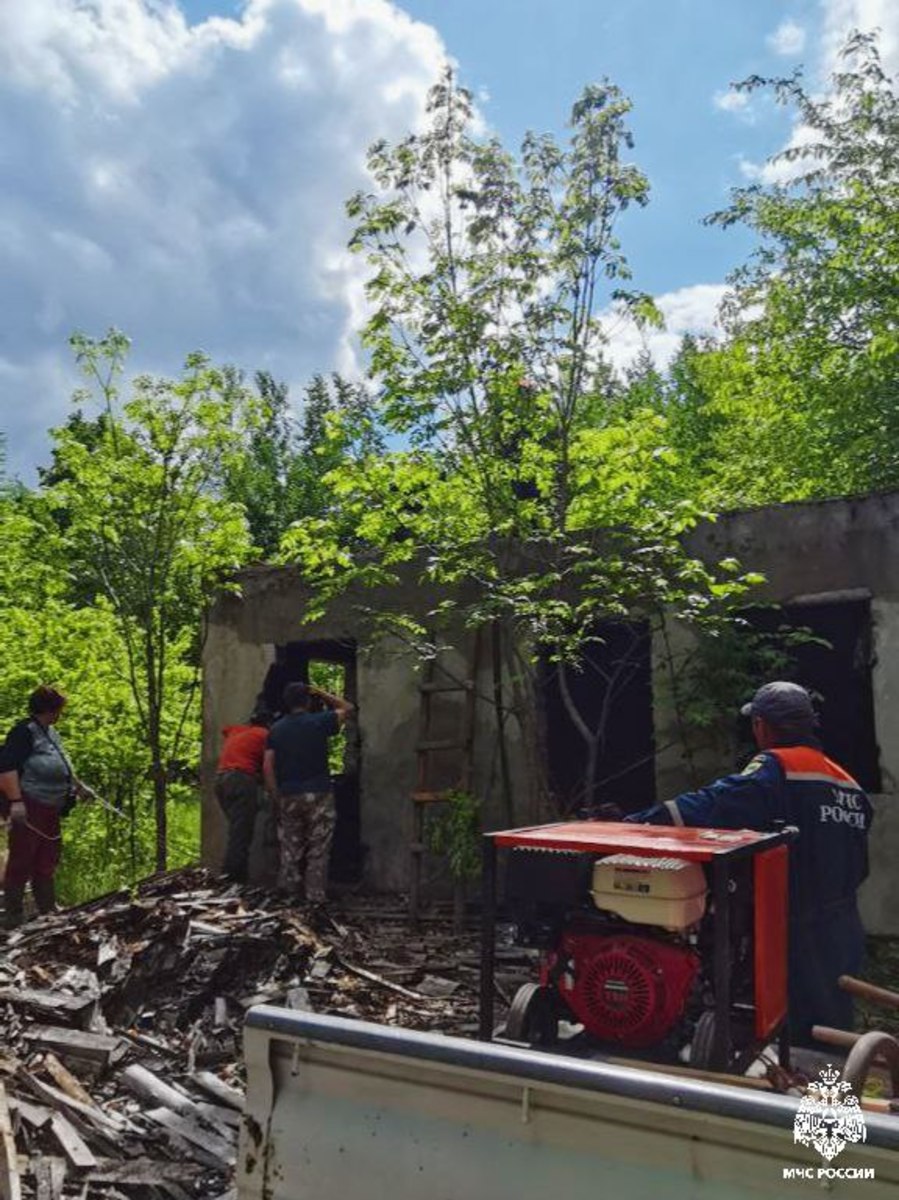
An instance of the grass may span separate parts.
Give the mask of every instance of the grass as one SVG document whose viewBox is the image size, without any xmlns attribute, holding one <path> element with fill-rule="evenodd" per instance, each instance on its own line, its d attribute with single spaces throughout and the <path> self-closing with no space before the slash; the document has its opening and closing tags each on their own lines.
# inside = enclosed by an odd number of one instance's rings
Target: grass
<svg viewBox="0 0 899 1200">
<path fill-rule="evenodd" d="M 132 836 L 131 822 L 117 817 L 98 807 L 79 807 L 64 821 L 62 858 L 57 874 L 57 890 L 60 903 L 67 906 L 82 903 L 112 891 L 131 887 L 154 872 L 155 830 L 152 814 L 144 804 L 138 814 Z M 199 861 L 200 839 L 200 800 L 196 793 L 174 799 L 168 805 L 168 867 L 172 869 Z"/>
<path fill-rule="evenodd" d="M 899 937 L 869 937 L 867 941 L 867 957 L 863 972 L 865 981 L 899 993 Z M 856 1027 L 863 1031 L 874 1029 L 882 1030 L 899 1038 L 899 1008 L 892 1009 L 857 999 L 856 1004 Z"/>
</svg>

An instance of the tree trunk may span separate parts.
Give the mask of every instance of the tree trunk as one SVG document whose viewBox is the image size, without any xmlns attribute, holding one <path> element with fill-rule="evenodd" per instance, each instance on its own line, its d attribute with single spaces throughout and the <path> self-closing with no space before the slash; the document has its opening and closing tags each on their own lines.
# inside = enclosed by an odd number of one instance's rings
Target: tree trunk
<svg viewBox="0 0 899 1200">
<path fill-rule="evenodd" d="M 506 730 L 506 713 L 504 699 L 502 650 L 502 636 L 500 623 L 496 618 L 492 625 L 491 634 L 493 696 L 497 727 L 502 794 L 506 821 L 509 827 L 515 827 L 515 808 L 511 777 Z"/>
<path fill-rule="evenodd" d="M 524 814 L 519 803 L 516 808 L 518 819 L 528 825 L 543 823 L 558 817 L 558 809 L 552 794 L 548 774 L 548 745 L 544 696 L 530 662 L 515 639 L 510 636 L 504 641 L 504 657 L 512 698 L 511 710 L 518 728 L 522 758 L 530 784 L 530 788 Z"/>
<path fill-rule="evenodd" d="M 165 769 L 155 753 L 152 769 L 153 779 L 156 842 L 155 867 L 156 871 L 164 871 L 167 867 L 167 782 Z"/>
<path fill-rule="evenodd" d="M 137 811 L 135 801 L 135 791 L 133 783 L 129 783 L 127 788 L 128 808 L 129 834 L 130 873 L 129 880 L 131 884 L 136 883 L 138 874 L 137 865 Z"/>
<path fill-rule="evenodd" d="M 585 793 L 585 802 L 588 808 L 592 807 L 594 800 L 594 794 L 600 747 L 603 740 L 601 731 L 598 731 L 589 743 L 584 785 Z"/>
</svg>

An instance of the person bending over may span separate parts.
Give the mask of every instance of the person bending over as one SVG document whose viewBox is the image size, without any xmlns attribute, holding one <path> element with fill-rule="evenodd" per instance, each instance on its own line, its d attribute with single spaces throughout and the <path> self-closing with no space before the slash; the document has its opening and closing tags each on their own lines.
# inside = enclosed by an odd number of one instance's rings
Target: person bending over
<svg viewBox="0 0 899 1200">
<path fill-rule="evenodd" d="M 258 813 L 264 756 L 273 716 L 268 711 L 257 708 L 245 725 L 226 726 L 223 731 L 224 740 L 218 763 L 214 787 L 216 797 L 228 823 L 227 840 L 222 872 L 225 877 L 236 882 L 247 882 L 249 858 Z"/>
</svg>

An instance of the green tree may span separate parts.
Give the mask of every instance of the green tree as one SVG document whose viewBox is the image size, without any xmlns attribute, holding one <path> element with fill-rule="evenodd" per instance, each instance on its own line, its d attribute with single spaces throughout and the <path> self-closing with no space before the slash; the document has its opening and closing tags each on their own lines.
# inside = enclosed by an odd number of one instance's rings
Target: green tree
<svg viewBox="0 0 899 1200">
<path fill-rule="evenodd" d="M 742 585 L 735 579 L 722 581 L 683 553 L 680 537 L 701 515 L 690 502 L 670 503 L 668 480 L 677 465 L 668 448 L 665 414 L 642 407 L 622 416 L 601 392 L 608 379 L 600 312 L 615 303 L 642 321 L 658 319 L 648 298 L 629 289 L 630 274 L 616 231 L 625 210 L 648 202 L 648 180 L 629 160 L 628 100 L 609 82 L 587 88 L 572 110 L 570 140 L 562 146 L 549 136 L 527 135 L 517 161 L 494 139 L 482 140 L 475 131 L 470 96 L 447 74 L 429 96 L 429 127 L 394 146 L 377 142 L 368 159 L 378 191 L 353 197 L 347 208 L 356 228 L 351 244 L 370 264 L 368 291 L 374 310 L 364 332 L 390 452 L 347 459 L 327 476 L 337 514 L 300 523 L 285 536 L 284 553 L 300 560 L 323 601 L 352 582 L 391 583 L 402 565 L 415 564 L 423 580 L 444 591 L 431 619 L 512 631 L 511 644 L 548 648 L 561 659 L 575 659 L 600 619 L 628 619 L 664 608 L 697 617 Z M 434 639 L 410 615 L 380 611 L 378 617 L 432 653 Z M 494 655 L 494 697 L 501 733 L 507 712 L 500 655 Z"/>
<path fill-rule="evenodd" d="M 0 582 L 0 627 L 3 631 L 3 670 L 0 674 L 0 736 L 24 715 L 27 696 L 39 682 L 59 685 L 70 696 L 61 728 L 80 775 L 119 810 L 120 815 L 80 806 L 66 822 L 66 847 L 59 879 L 62 896 L 70 903 L 131 882 L 152 869 L 153 859 L 144 852 L 153 839 L 144 798 L 147 787 L 147 762 L 127 676 L 125 650 L 115 617 L 103 600 L 87 605 L 72 601 L 77 589 L 56 515 L 42 495 L 19 487 L 0 497 L 0 552 L 5 567 Z M 179 804 L 176 823 L 178 832 L 196 823 L 195 805 Z M 176 836 L 176 861 L 183 861 L 188 847 Z M 198 735 L 195 722 L 190 735 Z"/>
<path fill-rule="evenodd" d="M 310 517 L 322 517 L 333 498 L 322 480 L 349 455 L 378 452 L 383 444 L 374 420 L 372 401 L 365 388 L 334 373 L 329 379 L 317 374 L 305 389 L 300 418 L 294 416 L 287 385 L 276 381 L 268 372 L 256 373 L 259 420 L 251 430 L 243 452 L 230 461 L 223 482 L 223 496 L 243 506 L 255 545 L 267 559 L 275 554 L 289 525 Z"/>
<path fill-rule="evenodd" d="M 729 344 L 693 358 L 690 366 L 715 433 L 704 463 L 720 497 L 733 504 L 849 493 L 894 486 L 899 482 L 899 332 L 899 90 L 881 66 L 875 36 L 854 34 L 842 49 L 843 61 L 824 97 L 807 91 L 799 73 L 784 79 L 751 78 L 740 86 L 751 92 L 763 88 L 796 113 L 799 133 L 792 146 L 773 159 L 790 177 L 772 184 L 757 184 L 737 190 L 729 207 L 709 219 L 720 225 L 745 224 L 759 236 L 759 251 L 731 278 L 732 289 L 724 308 Z"/>
<path fill-rule="evenodd" d="M 259 402 L 259 421 L 250 431 L 243 452 L 232 457 L 224 474 L 223 495 L 243 507 L 254 546 L 267 558 L 277 547 L 282 533 L 289 519 L 285 515 L 291 509 L 291 475 L 296 459 L 296 428 L 290 405 L 288 384 L 276 381 L 269 372 L 259 371 L 254 378 Z"/>
<path fill-rule="evenodd" d="M 251 546 L 242 507 L 217 495 L 231 456 L 236 455 L 255 410 L 233 374 L 214 369 L 202 355 L 190 356 L 180 379 L 140 377 L 133 382 L 129 399 L 121 402 L 119 389 L 129 344 L 122 335 L 112 330 L 98 341 L 79 335 L 71 339 L 77 361 L 95 389 L 106 420 L 89 446 L 71 426 L 54 431 L 57 482 L 50 498 L 65 511 L 64 544 L 74 570 L 94 582 L 97 600 L 113 615 L 123 645 L 126 678 L 132 695 L 153 786 L 156 867 L 165 868 L 167 856 L 167 800 L 172 776 L 179 769 L 196 703 L 200 650 L 210 597 L 225 575 L 245 561 Z"/>
<path fill-rule="evenodd" d="M 316 374 L 305 389 L 302 407 L 297 452 L 293 474 L 294 504 L 291 520 L 320 516 L 329 512 L 334 499 L 333 493 L 325 481 L 330 473 L 348 461 L 356 461 L 380 455 L 385 448 L 384 435 L 379 423 L 377 407 L 367 388 L 334 372 L 328 377 Z"/>
</svg>

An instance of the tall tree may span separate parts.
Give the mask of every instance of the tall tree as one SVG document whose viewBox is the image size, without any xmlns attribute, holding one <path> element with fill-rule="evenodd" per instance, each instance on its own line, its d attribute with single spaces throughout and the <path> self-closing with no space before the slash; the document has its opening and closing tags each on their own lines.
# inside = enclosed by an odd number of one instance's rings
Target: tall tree
<svg viewBox="0 0 899 1200">
<path fill-rule="evenodd" d="M 276 380 L 269 372 L 259 371 L 255 377 L 258 400 L 258 421 L 250 431 L 242 452 L 231 457 L 223 475 L 223 495 L 243 507 L 253 542 L 264 557 L 269 557 L 277 548 L 282 532 L 289 522 L 292 505 L 291 478 L 297 456 L 295 420 L 291 411 L 288 384 Z"/>
<path fill-rule="evenodd" d="M 597 382 L 606 379 L 600 311 L 617 303 L 643 321 L 657 318 L 648 298 L 629 289 L 630 273 L 616 233 L 621 214 L 648 201 L 648 180 L 629 160 L 628 100 L 609 82 L 587 88 L 572 110 L 569 142 L 528 134 L 516 161 L 496 140 L 478 137 L 470 97 L 447 73 L 430 94 L 428 127 L 395 146 L 377 142 L 368 159 L 378 191 L 353 197 L 347 208 L 356 225 L 351 245 L 367 259 L 373 313 L 364 332 L 390 452 L 344 463 L 327 477 L 343 519 L 305 522 L 286 534 L 285 551 L 301 559 L 324 599 L 354 580 L 370 583 L 394 580 L 399 564 L 418 563 L 422 578 L 445 589 L 438 616 L 491 627 L 497 640 L 508 625 L 514 644 L 547 647 L 562 659 L 575 659 L 599 620 L 655 612 L 659 604 L 697 616 L 735 584 L 719 582 L 684 554 L 678 537 L 699 515 L 690 503 L 662 503 L 663 477 L 672 470 L 663 415 L 642 409 L 633 419 L 596 425 Z M 500 656 L 495 656 L 494 698 L 501 730 L 507 711 Z M 414 629 L 409 613 L 395 614 L 405 635 Z"/>
<path fill-rule="evenodd" d="M 71 340 L 77 361 L 94 388 L 106 418 L 95 442 L 88 447 L 71 426 L 54 431 L 58 480 L 53 493 L 66 512 L 65 543 L 76 569 L 91 580 L 114 616 L 124 645 L 128 676 L 149 761 L 154 797 L 157 869 L 165 867 L 167 854 L 167 800 L 170 769 L 181 755 L 186 722 L 195 703 L 199 664 L 197 625 L 203 631 L 212 591 L 248 554 L 250 542 L 242 508 L 216 494 L 231 457 L 238 454 L 252 408 L 234 375 L 214 369 L 202 355 L 190 356 L 180 379 L 137 377 L 125 401 L 119 391 L 129 343 L 121 334 L 112 331 L 99 341 L 78 335 Z M 185 679 L 184 663 L 192 664 Z"/>
<path fill-rule="evenodd" d="M 734 276 L 725 311 L 731 344 L 694 364 L 721 424 L 718 459 L 725 464 L 742 443 L 745 484 L 769 474 L 768 498 L 834 494 L 896 486 L 899 481 L 899 199 L 899 84 L 884 72 L 874 36 L 854 34 L 843 47 L 841 65 L 824 96 L 808 91 L 798 73 L 784 79 L 751 78 L 742 85 L 748 92 L 763 88 L 796 113 L 799 126 L 793 144 L 773 161 L 784 179 L 737 190 L 729 207 L 709 218 L 722 226 L 745 223 L 760 237 L 759 251 Z M 737 501 L 756 500 L 756 494 L 736 491 Z"/>
<path fill-rule="evenodd" d="M 223 482 L 223 495 L 243 506 L 255 546 L 265 558 L 273 557 L 284 533 L 294 522 L 323 515 L 332 499 L 323 482 L 325 476 L 347 456 L 378 451 L 383 444 L 375 422 L 372 401 L 365 388 L 334 373 L 329 379 L 316 374 L 305 389 L 300 416 L 294 414 L 287 385 L 276 381 L 268 372 L 258 372 L 255 378 L 259 419 L 248 437 L 243 452 L 230 461 Z"/>
</svg>

